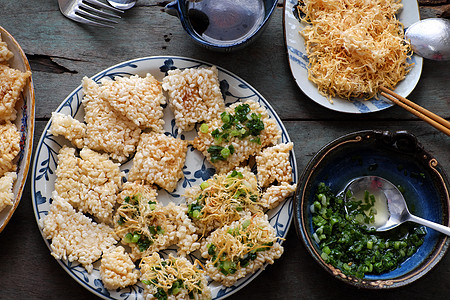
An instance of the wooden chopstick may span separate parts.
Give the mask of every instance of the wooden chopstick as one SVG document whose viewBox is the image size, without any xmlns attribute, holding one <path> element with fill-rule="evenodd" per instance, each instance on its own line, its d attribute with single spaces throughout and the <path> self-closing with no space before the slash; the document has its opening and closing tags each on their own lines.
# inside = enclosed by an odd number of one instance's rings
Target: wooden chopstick
<svg viewBox="0 0 450 300">
<path fill-rule="evenodd" d="M 450 122 L 439 116 L 431 112 L 411 101 L 407 99 L 384 87 L 380 87 L 381 95 L 385 97 L 408 111 L 413 114 L 425 121 L 437 129 L 441 131 L 450 137 Z"/>
</svg>

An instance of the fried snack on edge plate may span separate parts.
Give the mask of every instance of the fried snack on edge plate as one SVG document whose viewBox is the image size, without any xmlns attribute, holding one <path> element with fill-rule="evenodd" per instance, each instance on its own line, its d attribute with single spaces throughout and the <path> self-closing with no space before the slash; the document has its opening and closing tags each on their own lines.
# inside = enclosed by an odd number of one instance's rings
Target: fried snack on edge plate
<svg viewBox="0 0 450 300">
<path fill-rule="evenodd" d="M 6 206 L 13 205 L 14 195 L 13 191 L 14 183 L 17 178 L 17 174 L 13 172 L 17 171 L 17 162 L 15 159 L 20 151 L 20 133 L 16 125 L 12 123 L 17 117 L 17 112 L 15 107 L 28 80 L 31 76 L 31 71 L 23 72 L 9 67 L 8 61 L 15 56 L 13 52 L 9 50 L 6 42 L 3 42 L 0 34 L 0 213 Z"/>
<path fill-rule="evenodd" d="M 20 150 L 20 134 L 15 125 L 8 121 L 0 125 L 0 177 L 2 177 L 6 172 L 15 171 L 17 167 L 14 160 Z"/>
<path fill-rule="evenodd" d="M 8 172 L 1 176 L 0 177 L 0 213 L 6 206 L 11 205 L 13 205 L 14 194 L 12 191 L 13 186 L 14 182 L 17 178 L 17 174 L 14 172 Z"/>
<path fill-rule="evenodd" d="M 14 69 L 0 63 L 0 121 L 12 121 L 16 119 L 17 112 L 15 108 L 16 103 L 19 99 L 22 91 L 31 75 L 31 71 L 23 72 L 19 71 L 21 70 Z"/>
<path fill-rule="evenodd" d="M 0 35 L 0 63 L 3 64 L 8 64 L 8 60 L 12 58 L 14 55 L 8 48 L 6 42 L 2 41 L 1 34 Z"/>
</svg>

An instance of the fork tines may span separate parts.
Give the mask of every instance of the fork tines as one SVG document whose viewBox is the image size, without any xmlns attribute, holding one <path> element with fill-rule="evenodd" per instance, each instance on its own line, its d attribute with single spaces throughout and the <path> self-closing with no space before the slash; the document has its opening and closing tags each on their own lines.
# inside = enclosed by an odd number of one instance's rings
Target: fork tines
<svg viewBox="0 0 450 300">
<path fill-rule="evenodd" d="M 116 19 L 120 19 L 122 17 L 112 12 L 123 13 L 124 11 L 115 8 L 99 1 L 95 0 L 81 0 L 75 13 L 79 16 L 87 20 L 89 24 L 98 26 L 109 27 L 114 27 L 108 23 L 119 23 Z M 101 23 L 105 21 L 106 23 Z"/>
</svg>

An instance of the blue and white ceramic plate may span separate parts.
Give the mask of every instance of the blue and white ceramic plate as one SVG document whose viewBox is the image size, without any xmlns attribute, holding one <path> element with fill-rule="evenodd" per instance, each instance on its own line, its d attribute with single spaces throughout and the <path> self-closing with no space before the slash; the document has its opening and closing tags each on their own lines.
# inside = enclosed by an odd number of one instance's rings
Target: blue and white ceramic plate
<svg viewBox="0 0 450 300">
<path fill-rule="evenodd" d="M 368 100 L 359 99 L 355 99 L 351 101 L 340 98 L 333 98 L 333 104 L 325 97 L 319 93 L 316 85 L 308 79 L 308 61 L 304 39 L 299 32 L 306 26 L 300 23 L 296 16 L 296 10 L 297 0 L 285 0 L 284 7 L 284 21 L 285 39 L 291 72 L 297 84 L 305 95 L 317 103 L 329 109 L 341 112 L 359 114 L 379 111 L 393 106 L 393 103 L 381 96 L 379 100 L 373 98 Z M 419 80 L 422 70 L 423 58 L 413 54 L 409 62 L 415 65 L 406 76 L 404 80 L 397 85 L 394 91 L 401 96 L 406 97 L 412 92 Z M 403 8 L 398 17 L 403 24 L 405 28 L 420 20 L 418 5 L 417 0 L 403 0 Z"/>
<path fill-rule="evenodd" d="M 49 210 L 51 194 L 54 189 L 55 173 L 57 165 L 57 154 L 62 145 L 69 145 L 69 142 L 60 137 L 55 137 L 48 132 L 50 127 L 50 121 L 44 130 L 37 147 L 32 172 L 32 201 L 36 219 L 39 223 Z M 98 82 L 103 77 L 127 76 L 136 74 L 142 76 L 150 73 L 161 82 L 167 71 L 178 68 L 188 68 L 211 65 L 207 63 L 189 58 L 175 57 L 146 57 L 125 62 L 109 68 L 93 76 L 92 79 Z M 106 299 L 143 299 L 142 293 L 143 289 L 140 284 L 121 290 L 109 290 L 105 289 L 100 278 L 99 267 L 100 263 L 96 262 L 92 273 L 88 274 L 84 268 L 76 262 L 69 262 L 65 260 L 58 260 L 62 268 L 84 287 L 93 293 Z M 266 108 L 271 118 L 275 119 L 282 132 L 281 142 L 286 143 L 290 141 L 288 134 L 280 119 L 267 101 L 250 85 L 230 72 L 218 67 L 221 91 L 227 105 L 239 101 L 244 101 L 250 99 L 256 101 L 262 106 Z M 165 204 L 171 201 L 179 203 L 184 201 L 183 194 L 185 189 L 193 185 L 197 185 L 211 177 L 215 172 L 211 165 L 207 162 L 200 152 L 189 146 L 185 164 L 183 170 L 184 176 L 173 193 L 168 193 L 163 190 L 158 190 L 158 200 Z M 293 199 L 291 196 L 277 207 L 267 212 L 270 222 L 276 230 L 279 238 L 285 238 L 292 219 Z M 56 111 L 83 121 L 84 115 L 84 110 L 82 106 L 83 89 L 79 85 L 62 103 Z M 225 287 L 215 282 L 209 282 L 213 299 L 222 299 L 232 294 L 242 288 L 258 276 L 261 270 L 240 280 L 234 285 L 230 287 Z M 197 130 L 180 134 L 176 127 L 173 115 L 169 108 L 164 107 L 165 133 L 183 139 L 194 139 Z M 293 171 L 293 182 L 297 184 L 297 169 L 294 152 L 292 150 L 290 160 Z M 127 173 L 131 166 L 131 161 L 122 165 L 122 169 Z M 197 259 L 202 260 L 198 253 L 188 255 L 191 260 Z M 175 248 L 159 252 L 163 255 L 175 252 Z M 50 241 L 44 240 L 48 247 Z"/>
</svg>

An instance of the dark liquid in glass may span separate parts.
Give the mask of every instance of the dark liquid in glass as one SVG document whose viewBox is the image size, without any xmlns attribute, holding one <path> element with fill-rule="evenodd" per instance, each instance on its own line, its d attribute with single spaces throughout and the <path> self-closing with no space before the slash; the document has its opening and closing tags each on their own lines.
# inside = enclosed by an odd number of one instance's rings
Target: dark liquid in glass
<svg viewBox="0 0 450 300">
<path fill-rule="evenodd" d="M 253 33 L 257 29 L 264 19 L 265 12 L 264 9 L 264 4 L 262 0 L 203 0 L 196 2 L 188 2 L 188 18 L 194 30 L 203 38 L 208 41 L 220 44 L 224 44 L 237 41 Z"/>
</svg>

